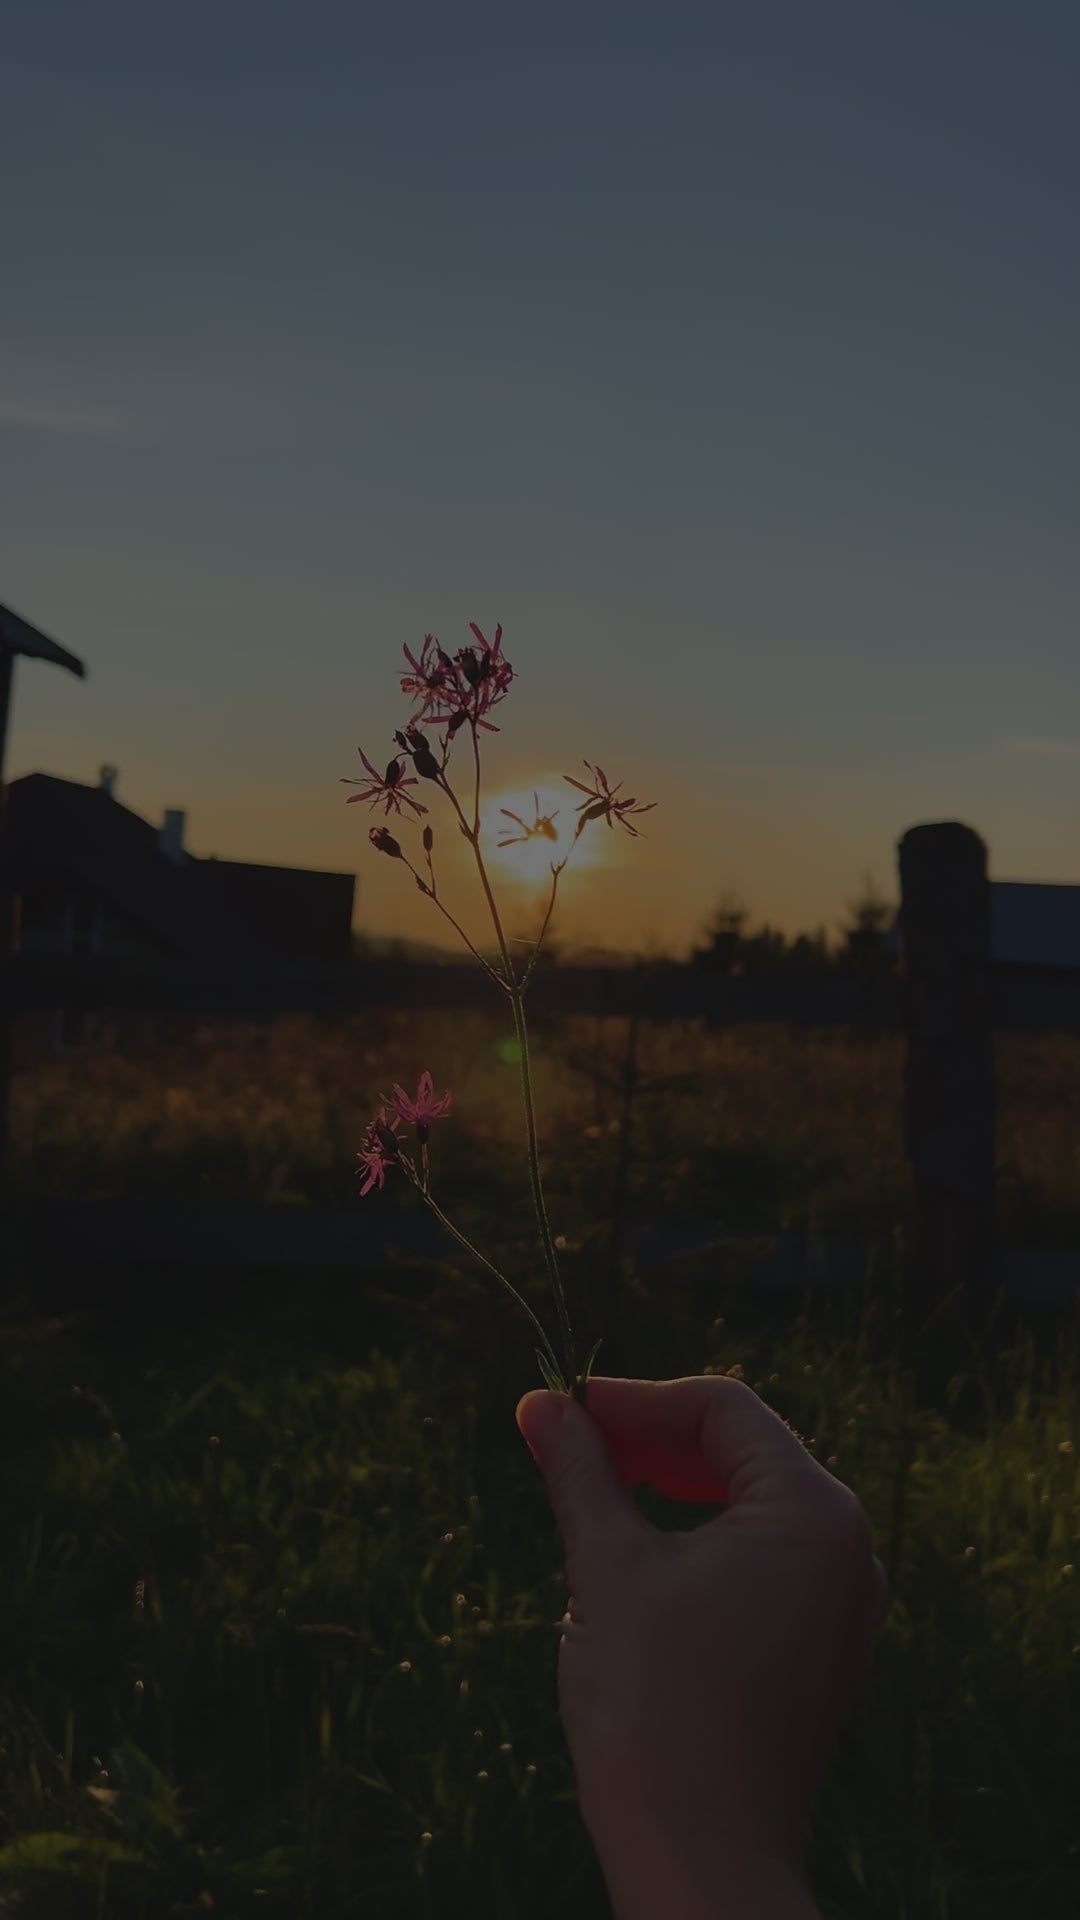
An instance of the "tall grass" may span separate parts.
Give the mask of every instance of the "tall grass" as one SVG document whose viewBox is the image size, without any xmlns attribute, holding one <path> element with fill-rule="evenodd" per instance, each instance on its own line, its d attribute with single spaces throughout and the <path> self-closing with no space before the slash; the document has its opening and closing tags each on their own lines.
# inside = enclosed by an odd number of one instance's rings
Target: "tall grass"
<svg viewBox="0 0 1080 1920">
<path fill-rule="evenodd" d="M 434 1144 L 436 1193 L 506 1207 L 523 1191 L 519 1084 L 509 1017 L 495 1009 L 490 1016 L 380 1010 L 371 1016 L 282 1018 L 257 1026 L 176 1021 L 159 1042 L 138 1053 L 113 1051 L 105 1042 L 24 1064 L 13 1085 L 13 1192 L 91 1198 L 184 1194 L 191 1202 L 247 1201 L 294 1205 L 349 1204 L 354 1155 L 374 1098 L 427 1066 L 455 1095 L 453 1118 Z M 903 1148 L 903 1037 L 758 1025 L 715 1031 L 695 1021 L 641 1025 L 631 1123 L 634 1135 L 629 1202 L 640 1215 L 723 1219 L 733 1228 L 859 1233 L 909 1217 L 909 1176 Z M 1078 1244 L 1080 1230 L 1080 1038 L 1000 1034 L 997 1039 L 999 1192 L 1003 1238 L 1015 1244 Z M 570 1233 L 608 1205 L 617 1166 L 625 1021 L 574 1020 L 542 1023 L 536 1034 L 536 1097 L 547 1188 Z M 406 1191 L 387 1204 L 418 1205 Z"/>
<path fill-rule="evenodd" d="M 435 1310 L 412 1341 L 372 1347 L 363 1301 L 312 1280 L 300 1291 L 265 1279 L 199 1320 L 181 1298 L 148 1300 L 138 1322 L 7 1328 L 0 1359 L 10 1434 L 7 1565 L 0 1630 L 6 1668 L 0 1696 L 0 1871 L 26 1916 L 290 1915 L 596 1915 L 607 1908 L 579 1814 L 556 1710 L 555 1653 L 565 1593 L 562 1550 L 540 1480 L 513 1426 L 513 1404 L 532 1376 L 526 1331 L 466 1286 L 454 1310 L 458 1348 L 447 1353 Z M 724 1296 L 704 1273 L 677 1314 L 670 1299 L 636 1300 L 627 1329 L 627 1371 L 657 1375 L 737 1368 L 861 1497 L 895 1596 L 868 1685 L 813 1814 L 810 1876 L 827 1920 L 1073 1916 L 1080 1894 L 1076 1815 L 1080 1704 L 1078 1338 L 1076 1318 L 1042 1347 L 1025 1331 L 1004 1351 L 955 1345 L 936 1395 L 898 1357 L 888 1288 L 769 1314 L 743 1295 Z M 641 1490 L 642 1510 L 667 1527 L 702 1519 Z"/>
<path fill-rule="evenodd" d="M 513 1424 L 515 1400 L 536 1378 L 527 1329 L 452 1247 L 437 1272 L 402 1260 L 374 1278 L 246 1273 L 222 1288 L 151 1271 L 122 1308 L 0 1326 L 7 1499 L 0 1619 L 0 1905 L 31 1920 L 155 1920 L 162 1915 L 394 1916 L 603 1914 L 606 1898 L 578 1811 L 556 1707 L 555 1655 L 565 1596 L 562 1549 L 541 1482 Z M 810 1878 L 826 1920 L 1062 1920 L 1080 1910 L 1076 1783 L 1080 1770 L 1078 1314 L 969 1337 L 950 1320 L 914 1351 L 900 1339 L 894 1273 L 868 1266 L 861 1289 L 770 1304 L 739 1286 L 720 1252 L 649 1279 L 627 1268 L 599 1369 L 656 1377 L 737 1368 L 864 1502 L 895 1596 L 867 1686 L 813 1813 Z M 456 1098 L 434 1162 L 445 1198 L 543 1312 L 520 1162 L 517 1068 L 498 1019 L 393 1015 L 373 1021 L 278 1020 L 264 1030 L 185 1025 L 137 1057 L 95 1048 L 23 1067 L 16 1081 L 9 1199 L 126 1196 L 340 1205 L 353 1202 L 352 1157 L 374 1094 L 428 1066 Z M 899 1037 L 643 1026 L 626 1102 L 626 1024 L 585 1021 L 537 1034 L 538 1101 L 553 1224 L 569 1238 L 568 1283 L 590 1286 L 621 1164 L 629 1208 L 641 1215 L 902 1235 L 906 1204 Z M 1064 1240 L 1077 1224 L 1076 1150 L 1068 1132 L 1080 1051 L 1067 1039 L 999 1043 L 1001 1183 L 1013 1232 Z M 641 1489 L 641 1509 L 665 1527 L 702 1520 Z"/>
</svg>

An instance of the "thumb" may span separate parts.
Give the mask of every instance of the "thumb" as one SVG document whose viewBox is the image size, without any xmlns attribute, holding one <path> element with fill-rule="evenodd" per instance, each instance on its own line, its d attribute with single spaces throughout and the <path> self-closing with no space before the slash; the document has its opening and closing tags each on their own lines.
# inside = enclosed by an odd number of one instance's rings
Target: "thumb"
<svg viewBox="0 0 1080 1920">
<path fill-rule="evenodd" d="M 538 1389 L 523 1396 L 516 1409 L 517 1424 L 542 1473 L 565 1544 L 571 1585 L 579 1586 L 585 1566 L 598 1548 L 607 1554 L 619 1546 L 634 1545 L 649 1532 L 622 1479 L 600 1426 L 572 1396 Z"/>
</svg>

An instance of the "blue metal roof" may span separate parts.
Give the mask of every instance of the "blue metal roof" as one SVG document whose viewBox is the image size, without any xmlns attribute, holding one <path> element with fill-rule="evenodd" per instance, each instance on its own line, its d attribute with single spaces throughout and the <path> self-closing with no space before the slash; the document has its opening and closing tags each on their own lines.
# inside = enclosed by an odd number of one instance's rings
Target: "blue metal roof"
<svg viewBox="0 0 1080 1920">
<path fill-rule="evenodd" d="M 1001 882 L 990 881 L 991 934 L 991 960 L 993 964 L 1036 966 L 1080 970 L 1080 885 Z M 899 913 L 888 934 L 887 949 L 893 956 L 899 953 Z"/>
</svg>

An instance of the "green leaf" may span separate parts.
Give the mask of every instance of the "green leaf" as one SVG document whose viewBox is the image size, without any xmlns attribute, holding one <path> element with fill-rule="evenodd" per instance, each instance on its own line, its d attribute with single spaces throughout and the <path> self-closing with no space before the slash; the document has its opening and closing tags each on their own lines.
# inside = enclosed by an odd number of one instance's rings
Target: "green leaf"
<svg viewBox="0 0 1080 1920">
<path fill-rule="evenodd" d="M 115 1810 L 127 1834 L 141 1843 L 157 1844 L 165 1833 L 178 1840 L 184 1838 L 185 1824 L 179 1805 L 180 1791 L 134 1742 L 126 1741 L 111 1753 L 109 1770 L 111 1782 L 116 1791 Z"/>
<path fill-rule="evenodd" d="M 598 1351 L 603 1342 L 603 1336 L 596 1341 L 588 1357 L 584 1367 L 582 1376 L 584 1384 L 588 1382 L 594 1361 Z"/>
<path fill-rule="evenodd" d="M 39 1832 L 19 1838 L 0 1849 L 0 1874 L 5 1875 L 50 1872 L 63 1874 L 79 1879 L 89 1879 L 99 1874 L 102 1864 L 141 1864 L 142 1855 L 116 1842 L 59 1832 Z"/>
<path fill-rule="evenodd" d="M 394 1797 L 395 1790 L 385 1781 L 354 1769 L 350 1769 L 350 1778 L 367 1787 L 382 1794 Z"/>
<path fill-rule="evenodd" d="M 536 1349 L 535 1352 L 545 1384 L 549 1390 L 561 1393 L 565 1392 L 564 1383 L 540 1349 Z"/>
</svg>

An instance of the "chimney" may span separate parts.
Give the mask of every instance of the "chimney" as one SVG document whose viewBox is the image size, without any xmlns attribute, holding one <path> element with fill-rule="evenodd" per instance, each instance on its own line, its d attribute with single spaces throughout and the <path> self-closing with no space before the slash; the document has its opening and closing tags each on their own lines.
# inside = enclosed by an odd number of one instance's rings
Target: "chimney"
<svg viewBox="0 0 1080 1920">
<path fill-rule="evenodd" d="M 183 838 L 185 819 L 185 812 L 181 810 L 166 809 L 158 837 L 158 846 L 161 853 L 177 866 L 183 866 L 186 858 L 183 847 Z"/>
<path fill-rule="evenodd" d="M 99 769 L 99 789 L 109 797 L 114 797 L 115 787 L 119 772 L 115 766 L 104 764 Z"/>
</svg>

